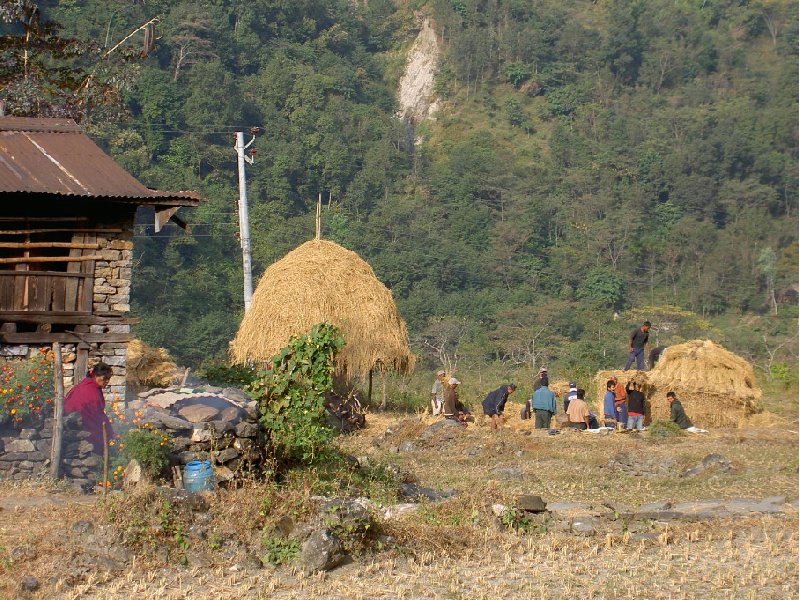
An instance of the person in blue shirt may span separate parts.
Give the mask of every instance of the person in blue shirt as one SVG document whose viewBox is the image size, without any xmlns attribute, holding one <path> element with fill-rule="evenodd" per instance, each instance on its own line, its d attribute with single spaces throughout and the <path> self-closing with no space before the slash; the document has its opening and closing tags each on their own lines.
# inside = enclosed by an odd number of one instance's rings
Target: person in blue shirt
<svg viewBox="0 0 800 600">
<path fill-rule="evenodd" d="M 505 405 L 509 396 L 516 390 L 516 385 L 512 383 L 510 384 L 503 384 L 497 389 L 488 394 L 482 403 L 484 414 L 491 417 L 492 421 L 490 426 L 493 430 L 498 428 L 498 425 L 505 422 L 504 411 Z"/>
<path fill-rule="evenodd" d="M 612 380 L 608 380 L 606 386 L 606 390 L 603 403 L 604 421 L 605 426 L 608 427 L 616 428 L 617 417 L 617 413 L 615 405 L 615 394 L 614 390 L 617 384 Z"/>
<path fill-rule="evenodd" d="M 531 401 L 531 407 L 534 413 L 536 429 L 549 429 L 551 420 L 556 413 L 556 396 L 549 388 L 549 383 L 543 383 L 533 394 Z"/>
</svg>

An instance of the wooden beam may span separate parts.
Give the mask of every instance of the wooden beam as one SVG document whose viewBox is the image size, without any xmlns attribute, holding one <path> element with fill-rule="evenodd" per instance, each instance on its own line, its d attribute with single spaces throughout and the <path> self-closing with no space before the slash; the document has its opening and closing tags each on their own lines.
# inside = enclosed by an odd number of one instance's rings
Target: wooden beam
<svg viewBox="0 0 800 600">
<path fill-rule="evenodd" d="M 160 232 L 166 223 L 174 216 L 177 211 L 177 207 L 171 207 L 163 209 L 157 207 L 154 213 L 155 217 L 154 229 L 156 233 Z"/>
<path fill-rule="evenodd" d="M 83 311 L 0 311 L 0 315 L 13 317 L 16 316 L 24 317 L 29 316 L 56 316 L 60 317 L 83 316 L 90 314 Z M 98 317 L 111 319 L 117 317 L 125 317 L 129 314 L 127 312 L 113 311 L 108 311 L 98 315 Z"/>
<path fill-rule="evenodd" d="M 31 274 L 38 276 L 59 277 L 82 278 L 89 278 L 90 274 L 55 271 L 32 271 Z M 18 276 L 20 272 L 8 270 L 0 270 L 0 276 Z"/>
<path fill-rule="evenodd" d="M 47 324 L 80 325 L 134 325 L 139 323 L 139 319 L 131 317 L 111 317 L 95 315 L 86 314 L 70 315 L 62 315 L 46 313 L 28 313 L 24 311 L 11 313 L 0 311 L 0 323 L 17 323 L 22 322 L 26 323 Z"/>
<path fill-rule="evenodd" d="M 100 244 L 79 244 L 67 242 L 0 242 L 0 248 L 19 248 L 23 249 L 46 248 L 67 248 L 71 249 L 75 248 L 82 249 L 100 249 Z"/>
<path fill-rule="evenodd" d="M 0 342 L 8 344 L 50 344 L 57 341 L 63 343 L 76 343 L 82 341 L 88 343 L 123 343 L 131 341 L 134 336 L 130 333 L 109 333 L 103 334 L 81 333 L 50 333 L 34 332 L 6 333 L 0 332 Z"/>
<path fill-rule="evenodd" d="M 121 228 L 104 228 L 100 229 L 86 228 L 46 228 L 44 229 L 33 229 L 11 230 L 0 230 L 0 235 L 25 235 L 33 233 L 46 233 L 67 232 L 71 232 L 75 233 L 79 232 L 90 233 L 122 233 L 125 231 Z"/>
<path fill-rule="evenodd" d="M 53 343 L 54 363 L 54 367 L 53 371 L 55 395 L 54 402 L 54 411 L 53 436 L 51 450 L 51 455 L 50 474 L 54 479 L 58 479 L 60 472 L 62 452 L 63 416 L 64 388 L 61 348 L 59 342 Z"/>
<path fill-rule="evenodd" d="M 0 258 L 0 264 L 20 264 L 41 263 L 64 262 L 73 262 L 94 261 L 103 259 L 102 255 L 87 255 L 89 256 L 73 257 L 66 256 L 56 257 L 31 257 L 9 258 Z M 31 272 L 31 274 L 36 274 L 36 272 Z"/>
<path fill-rule="evenodd" d="M 5 215 L 0 217 L 0 222 L 5 221 L 45 222 L 50 221 L 62 222 L 79 221 L 85 222 L 89 221 L 89 217 L 81 216 L 42 216 L 38 217 L 26 216 L 11 216 Z"/>
</svg>

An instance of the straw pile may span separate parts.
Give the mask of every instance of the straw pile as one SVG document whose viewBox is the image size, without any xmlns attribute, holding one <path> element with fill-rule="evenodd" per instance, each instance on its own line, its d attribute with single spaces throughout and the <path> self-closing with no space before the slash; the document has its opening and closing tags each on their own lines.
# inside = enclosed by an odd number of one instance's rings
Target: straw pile
<svg viewBox="0 0 800 600">
<path fill-rule="evenodd" d="M 627 371 L 619 370 L 611 370 L 607 371 L 598 371 L 594 379 L 595 385 L 595 395 L 592 397 L 587 397 L 587 402 L 595 408 L 602 417 L 603 405 L 603 400 L 606 390 L 606 383 L 614 376 L 618 377 L 618 381 L 624 388 L 630 380 L 642 384 L 645 395 L 649 398 L 654 391 L 648 377 L 649 373 L 632 370 Z"/>
<path fill-rule="evenodd" d="M 415 358 L 409 349 L 407 328 L 394 303 L 391 293 L 376 277 L 371 267 L 355 253 L 329 241 L 313 240 L 303 244 L 269 267 L 263 275 L 254 294 L 251 307 L 245 316 L 231 347 L 232 358 L 239 363 L 268 361 L 286 345 L 292 336 L 305 334 L 317 323 L 328 322 L 338 327 L 347 343 L 336 358 L 336 373 L 348 377 L 365 376 L 373 369 L 391 369 L 404 374 L 413 369 Z"/>
<path fill-rule="evenodd" d="M 134 339 L 128 344 L 127 355 L 126 381 L 135 389 L 143 387 L 165 387 L 170 385 L 178 367 L 171 358 L 167 350 L 163 348 L 155 348 L 138 339 Z"/>
<path fill-rule="evenodd" d="M 699 427 L 737 427 L 743 418 L 761 411 L 762 392 L 756 381 L 752 367 L 747 361 L 709 340 L 695 340 L 667 348 L 653 370 L 648 373 L 648 380 L 654 389 L 648 394 L 654 419 L 669 419 L 669 404 L 665 396 L 668 391 L 674 391 L 682 403 L 690 419 Z"/>
</svg>

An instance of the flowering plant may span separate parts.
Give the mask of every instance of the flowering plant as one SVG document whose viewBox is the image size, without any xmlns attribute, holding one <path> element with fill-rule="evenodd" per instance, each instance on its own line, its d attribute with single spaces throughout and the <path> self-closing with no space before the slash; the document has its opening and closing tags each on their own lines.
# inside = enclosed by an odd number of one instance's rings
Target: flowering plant
<svg viewBox="0 0 800 600">
<path fill-rule="evenodd" d="M 42 347 L 36 355 L 26 360 L 0 360 L 0 416 L 10 417 L 13 422 L 18 423 L 31 416 L 43 416 L 51 411 L 54 394 L 52 352 Z"/>
</svg>

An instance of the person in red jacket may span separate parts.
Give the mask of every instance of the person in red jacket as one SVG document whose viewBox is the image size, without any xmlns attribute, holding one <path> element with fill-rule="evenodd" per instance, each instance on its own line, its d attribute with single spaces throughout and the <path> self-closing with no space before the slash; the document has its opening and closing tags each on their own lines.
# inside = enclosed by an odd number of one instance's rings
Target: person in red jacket
<svg viewBox="0 0 800 600">
<path fill-rule="evenodd" d="M 90 433 L 88 440 L 94 447 L 95 453 L 102 454 L 103 450 L 103 430 L 105 426 L 108 441 L 116 437 L 109 420 L 105 413 L 105 401 L 102 388 L 108 385 L 113 371 L 110 366 L 101 362 L 94 366 L 85 379 L 73 387 L 65 397 L 64 414 L 77 413 L 81 415 L 84 430 Z"/>
</svg>

